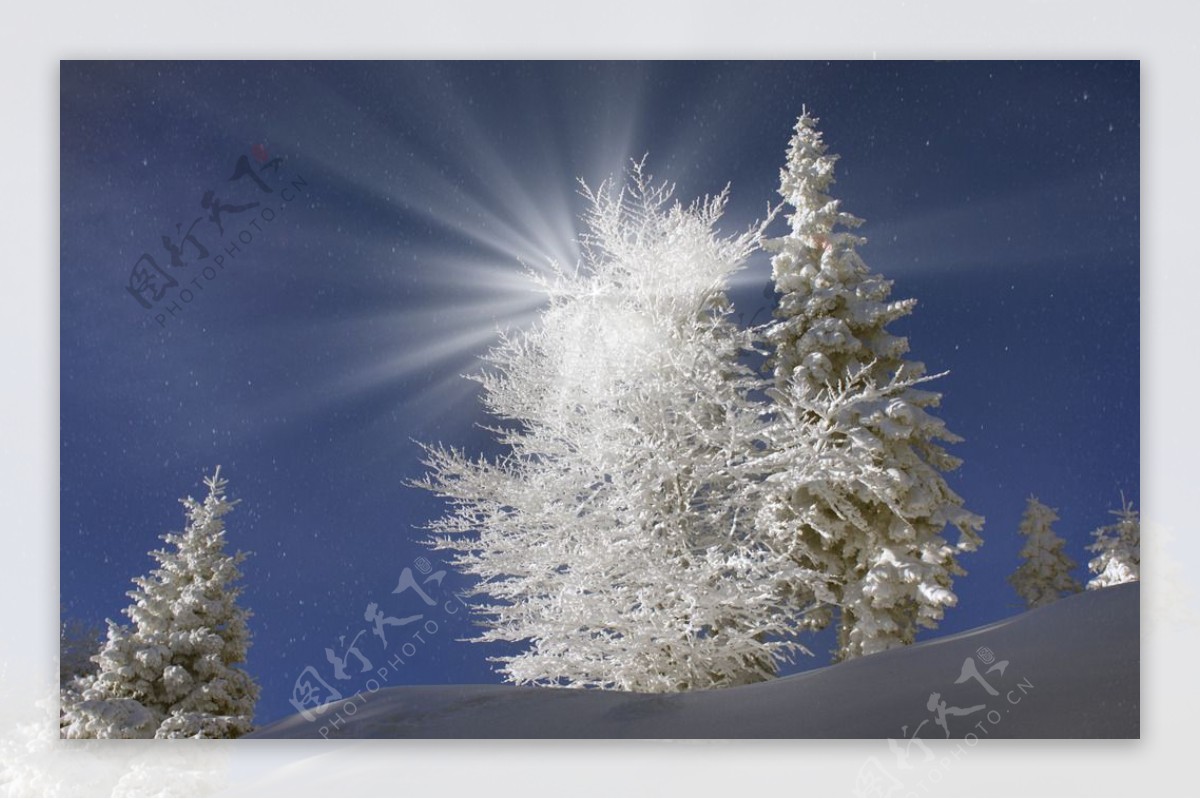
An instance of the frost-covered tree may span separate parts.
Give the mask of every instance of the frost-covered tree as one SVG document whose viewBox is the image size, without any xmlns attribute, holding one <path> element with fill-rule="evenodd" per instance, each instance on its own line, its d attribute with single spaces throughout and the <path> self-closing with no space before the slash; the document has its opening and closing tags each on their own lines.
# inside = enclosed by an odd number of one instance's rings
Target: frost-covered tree
<svg viewBox="0 0 1200 799">
<path fill-rule="evenodd" d="M 1053 531 L 1052 526 L 1059 518 L 1055 509 L 1048 507 L 1031 495 L 1019 526 L 1019 532 L 1026 540 L 1019 553 L 1023 562 L 1008 580 L 1030 609 L 1056 602 L 1064 595 L 1081 591 L 1082 587 L 1071 574 L 1078 564 L 1064 553 L 1065 541 Z"/>
<path fill-rule="evenodd" d="M 131 624 L 109 623 L 107 639 L 97 658 L 98 673 L 74 683 L 63 693 L 63 736 L 73 738 L 232 738 L 249 733 L 259 688 L 239 664 L 244 664 L 249 643 L 248 611 L 238 605 L 240 570 L 245 553 L 227 554 L 223 518 L 237 503 L 226 498 L 226 484 L 218 468 L 212 477 L 204 479 L 209 492 L 202 503 L 190 497 L 182 499 L 188 523 L 184 532 L 161 536 L 170 548 L 150 552 L 159 567 L 133 581 L 137 587 L 127 595 L 134 601 L 124 612 Z"/>
<path fill-rule="evenodd" d="M 1119 510 L 1109 511 L 1118 518 L 1114 524 L 1100 527 L 1092 533 L 1095 540 L 1087 549 L 1098 554 L 1088 564 L 1090 572 L 1095 575 L 1086 585 L 1089 590 L 1140 580 L 1140 522 L 1139 513 L 1122 495 L 1122 505 Z"/>
<path fill-rule="evenodd" d="M 93 658 L 98 652 L 104 637 L 103 631 L 98 625 L 75 618 L 61 617 L 60 622 L 60 687 L 64 687 L 73 680 L 94 674 L 98 668 Z"/>
<path fill-rule="evenodd" d="M 432 546 L 453 551 L 456 567 L 480 579 L 482 640 L 519 643 L 524 651 L 496 659 L 510 682 L 662 692 L 732 685 L 765 679 L 792 648 L 797 616 L 780 602 L 780 585 L 811 579 L 794 562 L 755 540 L 753 526 L 762 412 L 748 397 L 758 378 L 738 360 L 747 342 L 732 320 L 724 286 L 759 241 L 761 227 L 726 239 L 715 232 L 727 194 L 685 207 L 672 200 L 672 188 L 651 183 L 638 166 L 628 189 L 618 192 L 608 183 L 590 198 L 583 262 L 577 270 L 544 282 L 549 302 L 534 327 L 505 337 L 487 358 L 490 367 L 481 379 L 485 408 L 504 423 L 494 431 L 507 453 L 493 462 L 439 447 L 427 448 L 428 477 L 420 485 L 448 499 L 450 512 L 432 525 Z"/>
<path fill-rule="evenodd" d="M 788 235 L 765 243 L 772 252 L 773 281 L 780 298 L 775 321 L 764 330 L 775 384 L 772 392 L 779 415 L 796 428 L 836 420 L 861 456 L 860 468 L 810 484 L 778 481 L 779 492 L 764 505 L 761 529 L 779 549 L 790 553 L 799 566 L 823 575 L 809 590 L 838 614 L 838 660 L 912 643 L 918 626 L 935 627 L 955 600 L 952 577 L 963 574 L 957 557 L 979 547 L 982 518 L 968 511 L 942 475 L 960 465 L 939 443 L 959 441 L 930 410 L 938 405 L 941 395 L 916 387 L 928 378 L 922 363 L 906 360 L 908 340 L 887 330 L 889 324 L 911 313 L 916 300 L 889 300 L 892 282 L 870 272 L 856 251 L 866 240 L 850 232 L 862 224 L 828 194 L 837 157 L 828 153 L 814 118 L 806 112 L 797 120 L 779 190 L 790 210 Z M 787 453 L 804 454 L 784 432 L 774 444 L 786 462 Z M 948 526 L 958 533 L 953 545 L 942 535 Z M 818 626 L 831 617 L 825 611 L 811 617 Z"/>
</svg>

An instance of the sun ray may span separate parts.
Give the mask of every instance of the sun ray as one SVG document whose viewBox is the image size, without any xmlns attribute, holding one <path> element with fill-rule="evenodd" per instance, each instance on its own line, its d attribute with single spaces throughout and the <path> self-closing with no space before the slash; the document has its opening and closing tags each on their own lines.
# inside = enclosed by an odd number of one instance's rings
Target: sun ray
<svg viewBox="0 0 1200 799">
<path fill-rule="evenodd" d="M 434 79 L 423 82 L 395 81 L 388 85 L 406 93 L 405 104 L 424 110 L 420 126 L 378 104 L 358 104 L 359 90 L 317 81 L 310 89 L 316 102 L 331 118 L 346 119 L 345 136 L 335 127 L 318 127 L 305 142 L 304 156 L 321 175 L 344 190 L 366 195 L 369 204 L 395 219 L 397 228 L 381 230 L 379 240 L 358 245 L 386 282 L 389 264 L 395 264 L 395 288 L 382 285 L 381 297 L 403 297 L 404 306 L 326 322 L 308 334 L 340 341 L 364 341 L 361 353 L 349 349 L 321 391 L 280 401 L 289 413 L 315 412 L 397 384 L 412 392 L 414 381 L 427 374 L 444 374 L 452 364 L 475 364 L 494 344 L 499 331 L 533 324 L 546 298 L 534 278 L 553 279 L 558 269 L 572 270 L 581 262 L 579 215 L 587 204 L 579 193 L 579 180 L 594 188 L 607 178 L 617 179 L 650 149 L 642 143 L 641 109 L 649 97 L 645 66 L 625 64 L 619 79 L 595 85 L 592 116 L 569 122 L 561 132 L 538 121 L 556 110 L 546 107 L 546 93 L 534 84 L 510 99 L 514 113 L 530 114 L 530 139 L 513 152 L 486 129 L 468 90 L 457 91 L 455 67 L 433 67 Z M 416 389 L 410 403 L 429 403 L 445 414 L 457 411 L 452 402 L 474 396 L 474 385 L 456 372 Z M 667 141 L 675 141 L 681 152 L 650 152 L 653 171 L 663 180 L 700 155 L 683 118 Z M 387 154 L 385 169 L 371 168 L 381 160 L 347 157 L 347 150 L 367 147 Z M 736 286 L 761 285 L 763 270 L 748 268 L 735 276 Z M 407 244 L 397 244 L 400 229 L 419 225 L 434 234 L 402 238 Z M 309 130 L 299 119 L 279 121 Z M 461 391 L 448 390 L 456 383 L 467 384 Z"/>
</svg>

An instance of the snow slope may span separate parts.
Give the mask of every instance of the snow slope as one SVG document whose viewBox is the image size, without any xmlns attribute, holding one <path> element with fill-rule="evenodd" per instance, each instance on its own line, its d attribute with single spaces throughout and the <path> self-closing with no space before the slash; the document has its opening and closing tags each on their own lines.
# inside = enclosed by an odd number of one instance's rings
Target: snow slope
<svg viewBox="0 0 1200 799">
<path fill-rule="evenodd" d="M 329 705 L 314 722 L 295 715 L 257 731 L 252 738 L 901 738 L 961 738 L 969 734 L 997 738 L 1139 738 L 1139 585 L 1132 583 L 1080 594 L 1003 621 L 960 634 L 750 686 L 677 694 L 645 694 L 489 685 L 395 687 L 362 696 L 348 713 L 344 703 Z M 957 683 L 967 663 L 978 673 Z M 945 705 L 939 727 L 939 701 Z"/>
</svg>

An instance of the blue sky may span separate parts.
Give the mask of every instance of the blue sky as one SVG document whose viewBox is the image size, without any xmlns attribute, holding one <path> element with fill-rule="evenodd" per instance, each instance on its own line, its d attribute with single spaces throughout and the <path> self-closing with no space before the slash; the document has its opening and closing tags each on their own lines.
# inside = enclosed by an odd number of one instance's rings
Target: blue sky
<svg viewBox="0 0 1200 799">
<path fill-rule="evenodd" d="M 255 612 L 249 670 L 263 686 L 259 719 L 285 716 L 294 680 L 310 664 L 335 684 L 323 651 L 365 628 L 364 609 L 372 601 L 396 617 L 412 611 L 413 596 L 391 594 L 403 569 L 425 554 L 417 527 L 439 514 L 437 500 L 403 484 L 421 473 L 415 441 L 439 441 L 491 453 L 472 385 L 460 377 L 488 347 L 496 325 L 528 323 L 538 300 L 519 278 L 522 263 L 575 258 L 576 177 L 594 184 L 643 153 L 653 174 L 676 181 L 682 199 L 731 188 L 730 229 L 761 216 L 774 194 L 793 120 L 807 104 L 841 162 L 833 194 L 866 222 L 865 262 L 895 281 L 894 296 L 919 299 L 916 312 L 896 326 L 931 371 L 945 371 L 941 417 L 966 440 L 952 449 L 965 465 L 949 479 L 970 509 L 987 517 L 982 550 L 963 559 L 969 575 L 955 582 L 961 601 L 935 635 L 967 629 L 1017 613 L 1020 603 L 1004 579 L 1017 564 L 1016 526 L 1029 493 L 1058 509 L 1071 556 L 1083 563 L 1088 535 L 1125 496 L 1139 501 L 1139 69 L 1136 62 L 852 62 L 688 63 L 62 62 L 61 78 L 61 594 L 67 614 L 90 620 L 118 618 L 132 577 L 147 572 L 158 535 L 183 524 L 177 497 L 201 492 L 200 477 L 219 463 L 241 505 L 228 519 L 231 544 L 248 551 L 244 603 Z M 458 642 L 471 628 L 442 598 L 426 618 L 439 626 L 390 676 L 391 684 L 494 682 L 486 647 Z M 180 283 L 148 310 L 127 291 L 131 270 L 145 252 Z M 746 319 L 766 313 L 767 258 L 758 257 L 733 295 Z M 185 245 L 182 267 L 169 267 L 161 236 L 178 241 L 196 218 L 195 234 L 210 256 Z M 271 192 L 232 176 L 240 157 L 257 170 L 279 156 L 278 172 L 258 172 Z M 210 188 L 225 206 L 260 205 L 223 214 L 223 238 L 201 204 Z M 377 667 L 395 656 L 401 638 L 386 650 L 368 631 L 361 648 Z M 798 669 L 824 665 L 830 642 L 820 639 Z M 441 586 L 445 598 L 464 581 L 451 574 Z"/>
</svg>

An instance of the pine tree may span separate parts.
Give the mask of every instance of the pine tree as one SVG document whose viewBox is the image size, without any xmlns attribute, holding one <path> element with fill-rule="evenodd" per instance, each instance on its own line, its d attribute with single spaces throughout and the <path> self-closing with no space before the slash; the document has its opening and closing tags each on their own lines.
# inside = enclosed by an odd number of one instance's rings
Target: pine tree
<svg viewBox="0 0 1200 799">
<path fill-rule="evenodd" d="M 941 475 L 961 464 L 938 443 L 959 441 L 930 410 L 939 404 L 940 395 L 916 387 L 929 378 L 922 363 L 905 360 L 909 342 L 889 332 L 886 326 L 912 312 L 916 300 L 889 300 L 892 282 L 870 272 L 856 251 L 866 240 L 850 232 L 861 224 L 826 193 L 834 180 L 835 155 L 828 154 L 814 118 L 806 112 L 797 121 L 779 191 L 792 210 L 788 236 L 765 243 L 772 252 L 773 281 L 780 298 L 775 320 L 765 331 L 775 384 L 772 394 L 779 414 L 797 428 L 836 420 L 864 461 L 848 474 L 805 485 L 781 479 L 776 495 L 764 503 L 762 529 L 778 548 L 791 553 L 797 564 L 824 576 L 806 590 L 838 612 L 838 660 L 912 643 L 918 626 L 934 627 L 957 600 L 952 590 L 952 577 L 963 574 L 957 556 L 979 547 L 982 518 L 967 511 Z M 798 446 L 785 434 L 775 436 L 782 460 Z M 942 538 L 947 525 L 959 533 L 955 545 Z M 830 619 L 828 609 L 811 617 L 817 627 Z"/>
<path fill-rule="evenodd" d="M 127 594 L 134 602 L 123 611 L 132 624 L 123 625 L 110 621 L 106 642 L 97 657 L 98 673 L 71 686 L 63 695 L 63 735 L 72 738 L 147 737 L 166 738 L 232 738 L 249 733 L 259 688 L 239 665 L 245 662 L 249 639 L 247 623 L 250 613 L 236 603 L 242 589 L 236 585 L 241 576 L 238 566 L 246 554 L 226 555 L 223 517 L 237 504 L 226 499 L 226 484 L 218 468 L 212 477 L 204 479 L 209 492 L 202 503 L 188 497 L 182 501 L 188 522 L 185 531 L 161 536 L 170 548 L 150 552 L 159 567 L 133 581 L 137 588 Z"/>
<path fill-rule="evenodd" d="M 535 327 L 507 338 L 487 357 L 492 369 L 482 378 L 484 406 L 507 425 L 494 431 L 509 452 L 497 461 L 473 460 L 456 450 L 427 448 L 428 477 L 420 485 L 448 499 L 452 511 L 432 525 L 434 547 L 455 551 L 455 566 L 480 579 L 482 642 L 504 641 L 525 646 L 517 655 L 498 657 L 505 678 L 515 683 L 665 692 L 739 684 L 768 678 L 796 646 L 787 640 L 796 630 L 795 615 L 780 603 L 778 585 L 810 579 L 794 563 L 753 539 L 756 441 L 762 436 L 762 413 L 747 395 L 758 379 L 738 361 L 747 340 L 732 322 L 724 285 L 758 242 L 761 228 L 727 239 L 714 233 L 727 195 L 686 207 L 671 201 L 671 187 L 654 185 L 637 167 L 630 190 L 616 194 L 609 185 L 592 195 L 582 268 L 546 284 L 549 303 Z"/>
<path fill-rule="evenodd" d="M 1095 576 L 1086 584 L 1089 590 L 1140 580 L 1140 523 L 1139 512 L 1134 509 L 1132 503 L 1125 501 L 1123 494 L 1121 509 L 1109 512 L 1118 518 L 1116 523 L 1098 528 L 1092 534 L 1095 540 L 1087 549 L 1098 554 L 1088 564 L 1089 569 Z"/>
<path fill-rule="evenodd" d="M 1069 573 L 1078 566 L 1064 551 L 1065 541 L 1052 531 L 1052 524 L 1059 520 L 1056 510 L 1048 507 L 1031 495 L 1019 526 L 1019 532 L 1026 540 L 1019 554 L 1024 561 L 1008 579 L 1016 591 L 1031 609 L 1055 602 L 1066 594 L 1080 592 L 1083 586 Z"/>
</svg>

